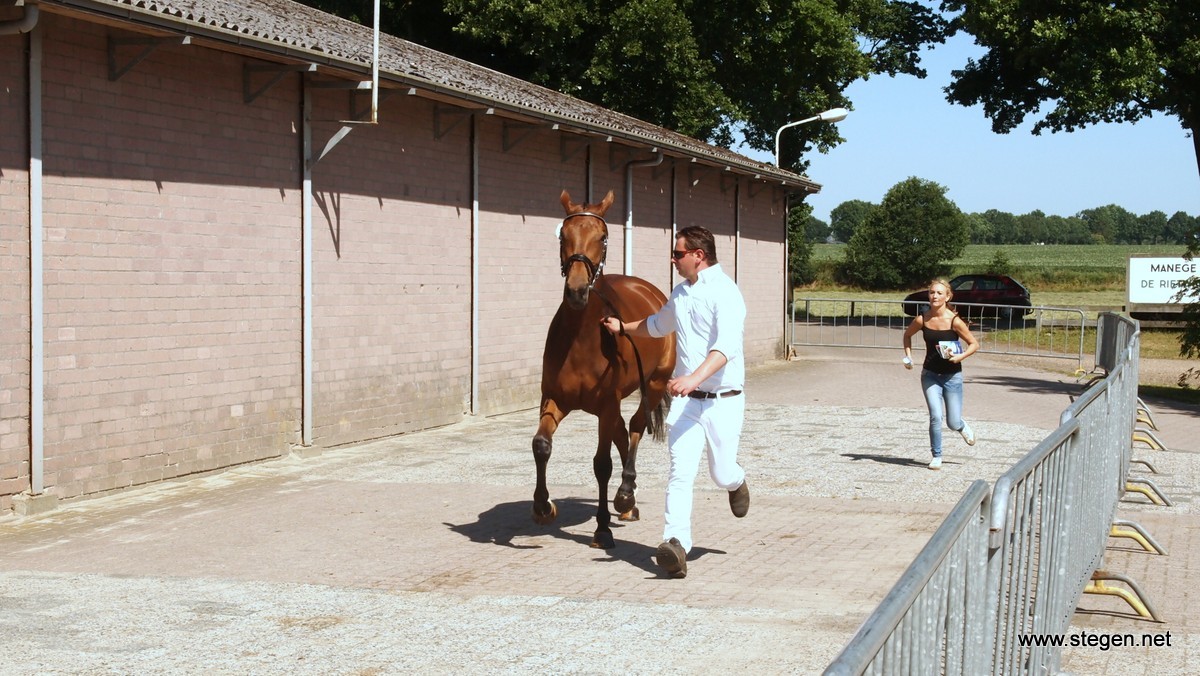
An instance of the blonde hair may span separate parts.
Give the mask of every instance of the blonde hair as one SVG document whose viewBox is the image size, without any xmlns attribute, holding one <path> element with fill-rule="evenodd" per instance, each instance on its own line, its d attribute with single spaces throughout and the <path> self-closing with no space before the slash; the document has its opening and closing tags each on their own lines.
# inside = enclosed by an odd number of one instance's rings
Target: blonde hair
<svg viewBox="0 0 1200 676">
<path fill-rule="evenodd" d="M 936 277 L 929 282 L 926 289 L 931 289 L 936 284 L 942 285 L 946 290 L 948 296 L 948 300 L 953 298 L 953 290 L 948 279 L 944 277 Z"/>
</svg>

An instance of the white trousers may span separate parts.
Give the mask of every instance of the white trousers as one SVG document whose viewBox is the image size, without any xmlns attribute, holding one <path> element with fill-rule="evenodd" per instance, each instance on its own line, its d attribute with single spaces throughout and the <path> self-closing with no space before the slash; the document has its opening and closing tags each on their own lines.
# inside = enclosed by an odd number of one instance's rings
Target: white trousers
<svg viewBox="0 0 1200 676">
<path fill-rule="evenodd" d="M 670 463 L 666 493 L 665 522 L 663 540 L 677 538 L 686 552 L 692 549 L 692 530 L 693 488 L 698 471 L 701 454 L 707 450 L 710 477 L 717 486 L 728 491 L 737 489 L 745 479 L 745 472 L 736 462 L 745 409 L 745 394 L 713 399 L 673 398 L 667 420 Z"/>
</svg>

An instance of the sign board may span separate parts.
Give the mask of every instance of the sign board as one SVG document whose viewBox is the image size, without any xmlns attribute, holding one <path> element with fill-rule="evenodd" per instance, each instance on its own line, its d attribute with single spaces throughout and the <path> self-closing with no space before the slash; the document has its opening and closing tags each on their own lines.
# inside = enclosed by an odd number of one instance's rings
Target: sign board
<svg viewBox="0 0 1200 676">
<path fill-rule="evenodd" d="M 1173 257 L 1130 256 L 1128 260 L 1127 289 L 1127 299 L 1129 304 L 1175 304 L 1180 303 L 1175 297 L 1180 290 L 1180 285 L 1189 278 L 1200 275 L 1200 257 L 1189 261 L 1181 256 Z M 1191 299 L 1185 299 L 1185 303 Z"/>
</svg>

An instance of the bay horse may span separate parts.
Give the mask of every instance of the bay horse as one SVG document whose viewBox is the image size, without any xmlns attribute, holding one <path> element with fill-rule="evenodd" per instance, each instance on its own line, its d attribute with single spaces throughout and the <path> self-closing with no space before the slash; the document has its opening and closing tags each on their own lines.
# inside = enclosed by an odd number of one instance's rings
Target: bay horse
<svg viewBox="0 0 1200 676">
<path fill-rule="evenodd" d="M 559 228 L 561 272 L 565 280 L 562 301 L 550 325 L 544 349 L 539 427 L 532 443 L 537 475 L 532 511 L 533 521 L 544 526 L 557 518 L 557 511 L 546 486 L 546 468 L 551 455 L 553 434 L 568 413 L 580 409 L 598 417 L 598 444 L 592 465 L 599 489 L 596 517 L 597 527 L 590 546 L 607 549 L 614 546 L 608 507 L 608 485 L 613 469 L 611 446 L 615 442 L 622 462 L 621 482 L 612 503 L 623 521 L 638 520 L 635 495 L 637 446 L 648 426 L 655 439 L 663 440 L 668 401 L 664 393 L 675 364 L 675 342 L 673 333 L 664 338 L 615 337 L 600 325 L 603 318 L 610 315 L 626 321 L 640 320 L 658 311 L 668 300 L 658 288 L 639 277 L 604 274 L 609 230 L 603 216 L 614 201 L 611 190 L 599 204 L 574 204 L 565 189 L 559 198 L 567 214 Z M 638 389 L 642 397 L 627 429 L 621 410 L 621 401 Z"/>
</svg>

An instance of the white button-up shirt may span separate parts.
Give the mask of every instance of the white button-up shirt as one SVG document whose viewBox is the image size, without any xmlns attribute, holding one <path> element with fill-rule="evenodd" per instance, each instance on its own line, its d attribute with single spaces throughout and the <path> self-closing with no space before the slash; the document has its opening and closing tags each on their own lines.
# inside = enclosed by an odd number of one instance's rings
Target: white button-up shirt
<svg viewBox="0 0 1200 676">
<path fill-rule="evenodd" d="M 677 358 L 674 375 L 678 377 L 693 373 L 703 362 L 711 350 L 717 350 L 726 357 L 727 363 L 699 385 L 698 389 L 707 392 L 720 392 L 743 389 L 745 378 L 743 347 L 744 328 L 747 311 L 743 297 L 735 282 L 716 264 L 700 270 L 695 285 L 686 280 L 675 287 L 666 305 L 658 312 L 646 319 L 646 328 L 652 336 L 661 337 L 675 331 L 677 342 Z"/>
</svg>

